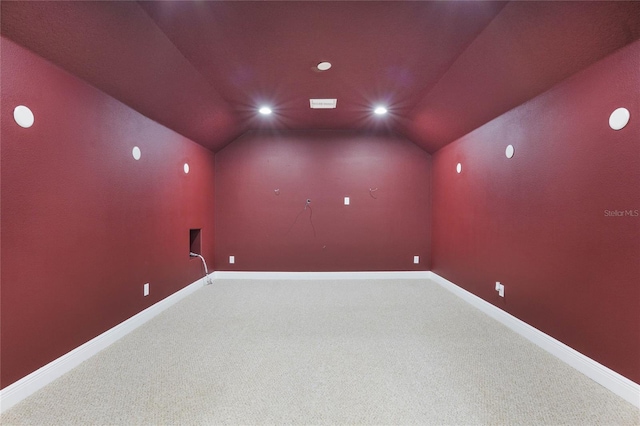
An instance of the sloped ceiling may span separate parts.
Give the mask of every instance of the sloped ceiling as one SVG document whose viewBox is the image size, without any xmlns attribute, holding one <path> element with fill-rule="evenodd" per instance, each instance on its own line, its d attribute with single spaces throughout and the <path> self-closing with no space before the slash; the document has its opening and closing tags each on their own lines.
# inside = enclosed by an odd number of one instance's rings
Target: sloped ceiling
<svg viewBox="0 0 640 426">
<path fill-rule="evenodd" d="M 50 60 L 149 117 L 216 152 L 249 129 L 303 129 L 391 130 L 402 134 L 431 153 L 512 108 L 528 100 L 622 46 L 640 38 L 640 2 L 557 2 L 427 1 L 421 2 L 381 1 L 165 1 L 143 2 L 115 1 L 1 1 L 1 33 Z M 336 110 L 310 110 L 308 98 L 338 98 Z M 390 111 L 386 116 L 373 116 L 372 107 L 383 103 Z M 267 103 L 275 112 L 270 116 L 260 116 L 256 109 Z M 331 70 L 320 72 L 315 67 L 321 60 L 333 63 Z"/>
</svg>

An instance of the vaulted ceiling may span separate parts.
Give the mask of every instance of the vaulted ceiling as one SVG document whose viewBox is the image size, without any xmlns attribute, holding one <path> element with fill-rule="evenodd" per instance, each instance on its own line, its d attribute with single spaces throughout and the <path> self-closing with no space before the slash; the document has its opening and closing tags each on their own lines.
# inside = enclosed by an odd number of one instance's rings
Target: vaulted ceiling
<svg viewBox="0 0 640 426">
<path fill-rule="evenodd" d="M 217 152 L 247 130 L 268 128 L 283 129 L 324 129 L 389 130 L 400 133 L 431 153 L 529 99 L 621 47 L 640 38 L 640 2 L 466 1 L 141 1 L 1 1 L 1 34 L 41 55 L 154 120 Z M 309 98 L 338 98 L 337 109 L 311 110 Z M 388 115 L 375 116 L 371 109 L 378 105 L 387 105 Z M 258 115 L 258 107 L 269 104 L 275 112 L 269 116 Z M 319 71 L 315 66 L 323 60 L 333 63 L 328 71 Z"/>
</svg>

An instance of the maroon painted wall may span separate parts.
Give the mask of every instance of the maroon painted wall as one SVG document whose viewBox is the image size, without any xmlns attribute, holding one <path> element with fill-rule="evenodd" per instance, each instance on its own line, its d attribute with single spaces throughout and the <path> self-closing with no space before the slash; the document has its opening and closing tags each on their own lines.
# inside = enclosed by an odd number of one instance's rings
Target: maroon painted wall
<svg viewBox="0 0 640 426">
<path fill-rule="evenodd" d="M 6 386 L 107 330 L 201 277 L 203 273 L 199 260 L 189 260 L 189 228 L 201 228 L 204 257 L 213 259 L 213 229 L 214 155 L 191 141 L 161 126 L 3 37 L 2 39 L 1 124 L 1 344 L 2 350 L 1 387 Z M 13 109 L 21 103 L 30 107 L 35 115 L 35 124 L 29 129 L 20 128 L 13 120 Z M 131 153 L 136 144 L 142 151 L 142 158 L 135 162 Z M 150 284 L 150 296 L 143 297 L 143 283 Z M 191 172 L 186 176 L 182 168 L 187 161 Z"/>
<path fill-rule="evenodd" d="M 293 131 L 280 133 L 255 132 L 248 133 L 216 154 L 216 270 L 267 271 L 354 271 L 387 270 L 428 270 L 430 254 L 430 155 L 402 137 L 391 135 L 360 134 L 337 131 Z M 420 255 L 420 264 L 413 264 L 413 255 Z M 235 264 L 229 265 L 228 255 L 235 255 Z M 344 196 L 350 197 L 350 206 L 343 205 Z M 311 200 L 310 209 L 304 209 L 307 198 Z"/>
<path fill-rule="evenodd" d="M 640 42 L 636 42 L 574 76 L 542 95 L 501 116 L 434 154 L 433 161 L 433 214 L 432 271 L 446 278 L 636 382 L 640 382 L 640 219 L 637 215 L 640 206 Z M 615 132 L 608 125 L 609 114 L 618 107 L 625 107 L 631 111 L 631 121 L 626 128 Z M 494 289 L 496 280 L 505 284 L 505 299 L 500 299 Z M 515 156 L 508 160 L 504 154 L 507 144 L 515 145 Z M 461 175 L 454 170 L 458 161 L 464 166 Z M 620 217 L 606 211 L 628 211 Z"/>
</svg>

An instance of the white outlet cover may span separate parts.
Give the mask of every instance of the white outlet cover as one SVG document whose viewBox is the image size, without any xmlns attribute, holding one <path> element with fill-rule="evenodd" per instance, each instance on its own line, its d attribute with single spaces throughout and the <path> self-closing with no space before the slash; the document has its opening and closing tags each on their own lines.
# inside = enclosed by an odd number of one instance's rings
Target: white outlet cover
<svg viewBox="0 0 640 426">
<path fill-rule="evenodd" d="M 413 263 L 415 264 L 419 264 L 419 256 L 414 256 L 413 259 Z"/>
<path fill-rule="evenodd" d="M 145 283 L 143 287 L 143 294 L 144 296 L 148 296 L 149 294 L 149 283 Z"/>
<path fill-rule="evenodd" d="M 229 256 L 229 262 L 230 264 L 234 264 L 235 262 L 235 256 Z"/>
<path fill-rule="evenodd" d="M 348 197 L 344 197 L 344 205 L 349 205 L 350 203 L 350 198 Z"/>
<path fill-rule="evenodd" d="M 500 297 L 504 297 L 505 290 L 504 285 L 501 284 L 498 292 Z"/>
<path fill-rule="evenodd" d="M 496 282 L 495 285 L 495 290 L 498 291 L 499 291 L 501 284 L 500 282 Z"/>
</svg>

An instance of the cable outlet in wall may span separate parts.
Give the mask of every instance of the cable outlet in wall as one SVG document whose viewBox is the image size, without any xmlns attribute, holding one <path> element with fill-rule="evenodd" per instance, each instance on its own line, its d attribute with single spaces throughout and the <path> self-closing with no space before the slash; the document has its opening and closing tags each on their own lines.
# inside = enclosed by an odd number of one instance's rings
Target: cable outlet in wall
<svg viewBox="0 0 640 426">
<path fill-rule="evenodd" d="M 149 283 L 145 283 L 143 286 L 143 294 L 144 296 L 148 296 L 149 294 Z"/>
</svg>

